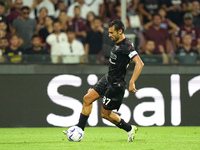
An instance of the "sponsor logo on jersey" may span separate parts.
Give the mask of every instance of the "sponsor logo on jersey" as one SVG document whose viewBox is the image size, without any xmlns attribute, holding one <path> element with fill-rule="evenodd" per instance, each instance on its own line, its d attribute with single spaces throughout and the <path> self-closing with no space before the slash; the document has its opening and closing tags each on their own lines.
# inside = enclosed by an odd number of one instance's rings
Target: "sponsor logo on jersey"
<svg viewBox="0 0 200 150">
<path fill-rule="evenodd" d="M 110 59 L 111 58 L 115 60 L 117 59 L 117 55 L 115 54 L 111 51 L 110 55 Z"/>
</svg>

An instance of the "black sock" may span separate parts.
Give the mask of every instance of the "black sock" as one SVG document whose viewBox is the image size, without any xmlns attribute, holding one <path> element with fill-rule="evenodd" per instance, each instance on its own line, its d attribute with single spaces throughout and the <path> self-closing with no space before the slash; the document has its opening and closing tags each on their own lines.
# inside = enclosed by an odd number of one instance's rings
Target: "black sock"
<svg viewBox="0 0 200 150">
<path fill-rule="evenodd" d="M 132 129 L 131 125 L 127 124 L 122 118 L 121 120 L 116 126 L 120 128 L 121 129 L 123 129 L 128 132 Z"/>
<path fill-rule="evenodd" d="M 81 113 L 80 115 L 79 122 L 77 126 L 79 127 L 84 131 L 85 126 L 89 116 L 86 116 Z"/>
</svg>

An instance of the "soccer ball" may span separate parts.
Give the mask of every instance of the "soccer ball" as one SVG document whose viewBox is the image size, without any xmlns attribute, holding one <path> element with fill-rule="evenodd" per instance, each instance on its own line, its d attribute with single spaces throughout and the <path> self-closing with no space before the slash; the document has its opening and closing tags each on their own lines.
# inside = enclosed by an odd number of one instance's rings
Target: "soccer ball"
<svg viewBox="0 0 200 150">
<path fill-rule="evenodd" d="M 71 126 L 73 127 L 70 127 L 67 131 L 66 135 L 69 141 L 78 142 L 80 142 L 82 140 L 84 133 L 84 132 L 80 127 L 76 126 Z"/>
</svg>

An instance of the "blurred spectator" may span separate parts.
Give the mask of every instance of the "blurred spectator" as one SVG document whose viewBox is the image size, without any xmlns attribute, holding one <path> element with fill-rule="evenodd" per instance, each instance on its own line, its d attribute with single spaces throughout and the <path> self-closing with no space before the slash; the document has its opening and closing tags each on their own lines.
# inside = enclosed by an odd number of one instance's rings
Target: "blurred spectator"
<svg viewBox="0 0 200 150">
<path fill-rule="evenodd" d="M 47 36 L 53 32 L 53 21 L 51 17 L 48 16 L 44 18 L 44 25 L 46 26 L 39 31 L 39 36 L 42 37 L 42 42 L 46 42 L 46 40 Z"/>
<path fill-rule="evenodd" d="M 19 37 L 16 35 L 12 35 L 10 39 L 10 46 L 6 48 L 5 53 L 8 57 L 9 55 L 9 61 L 14 63 L 19 62 L 22 60 L 22 56 L 21 56 L 23 52 L 23 50 L 20 46 L 19 48 Z"/>
<path fill-rule="evenodd" d="M 4 3 L 0 1 L 0 21 L 4 21 L 6 23 L 7 27 L 7 29 L 5 30 L 10 31 L 8 19 L 6 18 L 4 14 L 5 14 L 5 4 Z"/>
<path fill-rule="evenodd" d="M 104 57 L 104 62 L 105 64 L 109 64 L 109 62 L 110 52 L 112 48 L 115 44 L 115 42 L 113 42 L 109 36 L 108 37 L 109 33 L 108 28 L 110 27 L 108 27 L 104 29 L 103 36 L 103 40 L 102 53 Z"/>
<path fill-rule="evenodd" d="M 80 59 L 82 55 L 83 56 L 85 54 L 84 47 L 82 43 L 80 41 L 76 40 L 75 30 L 73 28 L 69 28 L 67 31 L 68 41 L 69 45 L 68 46 L 68 53 L 64 61 L 64 63 L 80 63 Z"/>
<path fill-rule="evenodd" d="M 195 1 L 192 2 L 192 8 L 191 13 L 193 16 L 193 22 L 194 26 L 196 26 L 199 30 L 200 28 L 200 16 L 199 12 L 200 10 L 200 6 L 199 2 L 195 0 Z"/>
<path fill-rule="evenodd" d="M 22 16 L 22 14 L 21 10 L 23 6 L 23 1 L 21 0 L 15 0 L 14 4 L 14 8 L 7 17 L 7 18 L 10 24 L 11 23 L 12 24 L 14 20 L 20 16 Z"/>
<path fill-rule="evenodd" d="M 92 27 L 92 23 L 95 17 L 95 16 L 93 12 L 89 12 L 87 15 L 86 22 L 86 31 L 91 31 Z"/>
<path fill-rule="evenodd" d="M 196 50 L 191 47 L 192 39 L 191 35 L 189 34 L 185 34 L 183 37 L 183 46 L 176 51 L 176 55 L 178 56 L 177 59 L 179 62 L 180 63 L 189 64 L 193 63 L 191 64 L 195 64 L 197 61 L 198 54 L 197 50 Z"/>
<path fill-rule="evenodd" d="M 192 1 L 194 0 L 182 0 L 182 8 L 183 12 L 187 12 L 192 10 Z"/>
<path fill-rule="evenodd" d="M 84 39 L 86 36 L 86 30 L 85 32 L 86 28 L 86 20 L 82 18 L 81 17 L 81 11 L 79 6 L 75 6 L 74 12 L 75 16 L 71 22 L 69 22 L 69 26 L 73 28 L 74 30 L 75 28 L 76 37 L 77 39 L 83 43 L 84 43 Z"/>
<path fill-rule="evenodd" d="M 68 38 L 66 34 L 67 33 L 61 32 L 61 23 L 58 21 L 57 21 L 53 23 L 54 32 L 49 35 L 46 40 L 46 41 L 51 47 L 51 51 L 50 51 L 52 62 L 53 63 L 59 63 L 61 62 L 60 57 L 62 58 L 62 62 L 64 62 L 65 57 L 68 53 L 67 52 L 68 42 Z"/>
<path fill-rule="evenodd" d="M 65 5 L 63 1 L 58 1 L 57 6 L 57 10 L 55 12 L 54 18 L 58 18 L 61 12 L 64 11 L 65 11 Z"/>
<path fill-rule="evenodd" d="M 102 6 L 102 17 L 101 18 L 104 24 L 105 23 L 107 26 L 110 21 L 109 18 L 112 16 L 113 4 L 111 1 L 112 0 L 104 0 L 104 2 Z"/>
<path fill-rule="evenodd" d="M 167 31 L 167 29 L 161 28 L 161 16 L 158 14 L 154 14 L 152 20 L 153 26 L 149 28 L 149 29 L 145 31 L 145 40 L 143 42 L 143 50 L 145 49 L 146 41 L 149 41 L 150 40 L 155 42 L 155 49 L 153 53 L 156 54 L 161 54 L 160 50 L 159 49 L 159 45 L 162 45 L 164 48 L 166 53 L 169 53 L 170 51 L 169 35 Z"/>
<path fill-rule="evenodd" d="M 154 63 L 167 64 L 168 62 L 168 58 L 167 54 L 166 54 L 163 46 L 161 45 L 159 45 L 159 50 L 161 54 L 162 55 L 154 55 L 153 53 L 155 49 L 155 42 L 150 40 L 146 42 L 146 45 L 145 50 L 142 54 L 141 52 L 142 55 L 140 56 L 144 63 L 150 63 L 150 64 Z"/>
<path fill-rule="evenodd" d="M 14 20 L 13 23 L 13 32 L 17 34 L 24 42 L 22 46 L 23 49 L 27 49 L 31 44 L 31 39 L 33 35 L 37 28 L 36 21 L 32 19 L 29 18 L 29 16 L 30 8 L 26 6 L 23 6 L 21 10 L 23 14 L 22 17 L 20 17 Z"/>
<path fill-rule="evenodd" d="M 102 10 L 103 4 L 103 0 L 94 0 L 96 1 L 92 0 L 85 0 L 85 4 L 89 7 L 90 11 L 94 13 L 96 17 L 97 16 L 102 17 L 103 11 Z"/>
<path fill-rule="evenodd" d="M 85 54 L 88 55 L 88 54 L 90 55 L 98 55 L 98 54 L 100 55 L 102 50 L 103 42 L 103 34 L 104 30 L 102 26 L 101 25 L 101 19 L 98 17 L 96 17 L 93 21 L 93 27 L 91 31 L 87 32 L 86 42 L 85 47 Z M 94 56 L 89 56 L 89 58 L 90 62 L 94 62 L 98 61 L 96 57 L 97 56 L 92 57 Z"/>
<path fill-rule="evenodd" d="M 175 24 L 170 20 L 164 17 L 166 17 L 166 11 L 164 9 L 160 8 L 158 12 L 158 13 L 161 17 L 161 20 L 160 27 L 166 29 L 171 29 L 167 32 L 170 34 L 176 33 L 175 32 L 177 29 L 178 28 L 176 24 Z M 144 26 L 145 29 L 148 30 L 150 26 L 151 27 L 153 24 L 153 22 L 151 21 L 146 24 Z"/>
<path fill-rule="evenodd" d="M 181 3 L 182 5 L 182 0 L 164 0 L 163 8 L 166 10 L 167 14 L 167 18 L 168 18 L 178 26 L 180 26 L 182 23 L 182 10 Z"/>
<path fill-rule="evenodd" d="M 84 0 L 77 0 L 76 2 L 69 6 L 67 14 L 68 18 L 69 16 L 69 21 L 70 21 L 75 17 L 74 10 L 75 6 L 79 6 L 81 9 L 81 18 L 86 19 L 88 12 L 90 12 L 90 8 L 85 4 L 84 5 Z"/>
<path fill-rule="evenodd" d="M 40 36 L 36 35 L 33 35 L 31 42 L 32 43 L 32 47 L 31 47 L 26 50 L 26 54 L 48 54 L 47 50 L 42 47 L 41 45 L 42 45 L 40 40 Z"/>
<path fill-rule="evenodd" d="M 163 6 L 163 0 L 152 0 L 154 1 L 150 0 L 140 0 L 138 8 L 140 12 L 143 16 L 143 22 L 144 24 L 148 22 L 152 19 L 152 15 L 156 13 L 161 6 L 162 4 Z"/>
<path fill-rule="evenodd" d="M 193 49 L 195 49 L 200 46 L 200 33 L 198 28 L 193 25 L 193 17 L 191 13 L 190 12 L 186 12 L 188 13 L 185 13 L 183 19 L 184 17 L 184 26 L 180 27 L 181 28 L 177 31 L 176 38 L 177 47 L 182 47 L 182 42 L 183 44 L 182 38 L 183 40 L 184 35 L 189 34 L 191 35 L 192 39 L 191 45 Z"/>
<path fill-rule="evenodd" d="M 31 5 L 31 10 L 35 9 L 36 7 L 37 12 L 37 16 L 39 16 L 40 9 L 44 7 L 47 9 L 48 13 L 49 16 L 54 17 L 55 13 L 54 3 L 53 5 L 52 0 L 34 0 L 32 7 Z"/>
<path fill-rule="evenodd" d="M 44 19 L 47 15 L 48 17 L 48 12 L 46 8 L 44 7 L 43 6 L 40 10 L 39 15 L 37 19 L 37 29 L 38 31 L 44 27 Z"/>
<path fill-rule="evenodd" d="M 134 15 L 136 13 L 138 6 L 139 0 L 127 0 L 127 11 L 128 15 Z"/>
<path fill-rule="evenodd" d="M 121 5 L 117 5 L 116 7 L 115 5 L 116 12 L 113 16 L 112 14 L 110 21 L 111 19 L 111 21 L 116 19 L 120 20 L 121 18 Z M 126 28 L 130 28 L 130 23 L 128 15 L 126 17 Z"/>
<path fill-rule="evenodd" d="M 4 55 L 6 51 L 6 49 L 9 45 L 8 40 L 4 37 L 0 39 L 0 49 L 1 53 L 0 51 L 1 55 Z"/>
<path fill-rule="evenodd" d="M 34 19 L 36 18 L 35 12 L 35 8 L 33 6 L 32 8 L 34 1 L 35 0 L 22 0 L 23 4 L 23 6 L 27 6 L 31 9 L 30 10 L 29 18 Z M 13 3 L 16 1 L 14 0 L 12 0 L 11 4 L 11 5 L 15 6 L 14 5 Z M 10 1 L 11 1 L 11 0 L 10 0 Z"/>
<path fill-rule="evenodd" d="M 61 24 L 61 30 L 66 32 L 66 31 L 68 27 L 68 18 L 65 11 L 61 11 L 60 16 L 59 14 L 58 20 Z"/>
<path fill-rule="evenodd" d="M 10 0 L 0 0 L 4 5 L 5 9 L 5 12 L 3 13 L 8 14 L 9 13 L 11 8 L 11 4 Z"/>
<path fill-rule="evenodd" d="M 176 50 L 175 35 L 176 34 L 174 34 L 177 29 L 178 29 L 177 25 L 173 23 L 173 22 L 166 18 L 165 19 L 166 15 L 166 11 L 162 8 L 160 8 L 158 12 L 161 17 L 161 22 L 160 27 L 168 30 L 168 34 L 170 35 L 172 42 L 174 50 L 175 48 Z M 153 22 L 151 21 L 149 22 L 148 23 L 144 25 L 145 30 L 148 30 L 150 26 L 151 27 L 153 24 Z"/>
<path fill-rule="evenodd" d="M 0 21 L 0 38 L 4 38 L 5 37 L 9 42 L 10 38 L 10 34 L 11 36 L 10 32 L 7 32 L 7 27 L 6 22 L 2 21 Z"/>
</svg>

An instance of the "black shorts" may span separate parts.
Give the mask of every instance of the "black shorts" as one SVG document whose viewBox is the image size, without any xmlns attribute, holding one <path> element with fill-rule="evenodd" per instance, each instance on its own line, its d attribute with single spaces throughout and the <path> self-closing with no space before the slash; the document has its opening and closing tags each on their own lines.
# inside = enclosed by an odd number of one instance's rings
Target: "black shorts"
<svg viewBox="0 0 200 150">
<path fill-rule="evenodd" d="M 119 109 L 122 103 L 125 90 L 126 86 L 126 84 L 123 80 L 123 82 L 119 82 L 112 84 L 109 83 L 107 79 L 108 75 L 106 74 L 94 85 L 93 89 L 103 98 L 102 103 L 102 107 L 103 105 L 104 109 L 109 110 Z"/>
</svg>

